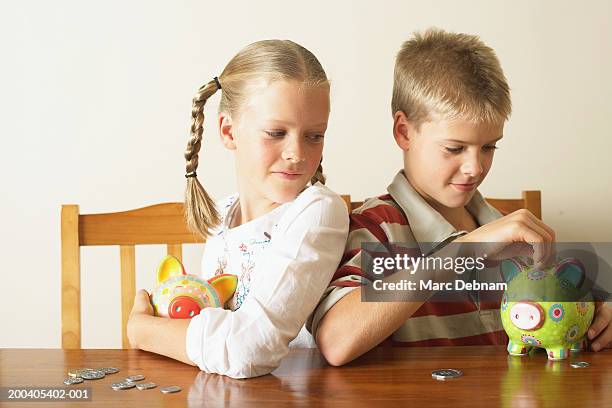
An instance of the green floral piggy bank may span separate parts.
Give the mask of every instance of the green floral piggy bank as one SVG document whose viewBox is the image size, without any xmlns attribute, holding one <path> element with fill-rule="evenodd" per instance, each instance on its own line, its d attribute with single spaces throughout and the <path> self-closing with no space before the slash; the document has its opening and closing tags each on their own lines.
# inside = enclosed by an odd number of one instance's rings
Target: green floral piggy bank
<svg viewBox="0 0 612 408">
<path fill-rule="evenodd" d="M 521 356 L 525 355 L 534 347 L 545 348 L 549 360 L 560 360 L 568 357 L 570 350 L 582 350 L 585 345 L 585 334 L 591 323 L 594 313 L 594 304 L 591 295 L 580 290 L 585 278 L 584 266 L 577 259 L 567 259 L 552 267 L 544 270 L 538 270 L 514 260 L 506 260 L 501 263 L 501 271 L 508 288 L 503 295 L 501 306 L 501 315 L 503 326 L 509 338 L 508 354 Z"/>
</svg>

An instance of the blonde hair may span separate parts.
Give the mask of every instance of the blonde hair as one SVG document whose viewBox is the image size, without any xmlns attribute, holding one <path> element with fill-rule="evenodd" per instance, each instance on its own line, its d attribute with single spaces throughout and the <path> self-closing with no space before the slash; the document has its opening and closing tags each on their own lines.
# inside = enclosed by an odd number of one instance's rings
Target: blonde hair
<svg viewBox="0 0 612 408">
<path fill-rule="evenodd" d="M 448 119 L 462 118 L 478 123 L 504 123 L 511 113 L 511 104 L 509 88 L 498 59 L 493 49 L 484 44 L 477 36 L 458 33 L 451 33 L 436 29 L 430 29 L 422 33 L 415 33 L 413 38 L 403 44 L 396 58 L 392 102 L 392 115 L 401 110 L 417 128 L 424 122 L 432 120 L 432 114 Z"/>
<path fill-rule="evenodd" d="M 185 196 L 185 214 L 188 228 L 206 238 L 211 234 L 211 230 L 220 223 L 220 217 L 213 201 L 195 175 L 198 164 L 198 154 L 201 147 L 204 117 L 204 104 L 218 89 L 222 89 L 219 111 L 236 116 L 248 96 L 253 84 L 263 79 L 271 82 L 279 80 L 295 80 L 306 86 L 317 87 L 321 86 L 329 88 L 329 82 L 324 70 L 315 56 L 305 48 L 289 40 L 264 40 L 248 45 L 232 58 L 218 78 L 218 82 L 214 79 L 200 87 L 193 100 L 192 113 L 191 136 L 184 154 L 186 161 L 187 185 Z M 312 185 L 317 182 L 326 183 L 321 162 L 311 180 Z"/>
</svg>

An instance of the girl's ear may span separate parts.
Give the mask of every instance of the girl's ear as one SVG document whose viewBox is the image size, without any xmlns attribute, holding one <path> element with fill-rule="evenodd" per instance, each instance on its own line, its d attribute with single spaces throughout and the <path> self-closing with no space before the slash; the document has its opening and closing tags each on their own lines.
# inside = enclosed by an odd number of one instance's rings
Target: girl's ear
<svg viewBox="0 0 612 408">
<path fill-rule="evenodd" d="M 555 274 L 561 279 L 568 281 L 579 289 L 582 285 L 585 278 L 585 268 L 583 264 L 578 259 L 572 258 L 567 258 L 560 263 L 555 270 Z"/>
<path fill-rule="evenodd" d="M 511 281 L 515 277 L 526 267 L 520 260 L 516 259 L 506 259 L 500 262 L 500 270 L 503 280 L 507 283 Z"/>
<path fill-rule="evenodd" d="M 404 151 L 408 150 L 413 134 L 415 130 L 411 122 L 407 118 L 404 112 L 400 111 L 396 111 L 394 117 L 393 134 L 397 144 Z"/>
<path fill-rule="evenodd" d="M 236 147 L 233 130 L 233 123 L 231 118 L 228 114 L 221 112 L 218 116 L 218 124 L 221 141 L 226 148 L 230 150 L 235 150 Z"/>
</svg>

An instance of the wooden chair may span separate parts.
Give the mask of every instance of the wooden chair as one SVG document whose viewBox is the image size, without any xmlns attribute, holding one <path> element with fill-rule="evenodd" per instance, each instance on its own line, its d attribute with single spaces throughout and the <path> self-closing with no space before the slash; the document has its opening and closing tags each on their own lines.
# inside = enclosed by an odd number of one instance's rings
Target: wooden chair
<svg viewBox="0 0 612 408">
<path fill-rule="evenodd" d="M 494 207 L 504 215 L 506 215 L 523 208 L 528 210 L 535 215 L 538 219 L 542 220 L 541 201 L 541 191 L 537 190 L 533 191 L 522 191 L 522 198 L 518 199 L 506 199 L 486 198 L 486 201 Z"/>
<path fill-rule="evenodd" d="M 80 246 L 117 245 L 120 249 L 121 284 L 122 347 L 129 348 L 126 329 L 135 294 L 135 245 L 158 244 L 167 244 L 167 254 L 182 258 L 182 244 L 205 242 L 201 238 L 191 233 L 187 228 L 185 223 L 182 203 L 164 203 L 130 211 L 102 214 L 80 214 L 78 205 L 62 205 L 61 216 L 62 274 L 62 349 L 81 349 L 80 266 Z"/>
<path fill-rule="evenodd" d="M 532 212 L 537 218 L 542 219 L 541 210 L 541 191 L 522 191 L 522 198 L 516 199 L 508 199 L 486 198 L 486 201 L 494 207 L 504 215 L 506 215 L 519 209 L 526 209 Z M 341 195 L 347 206 L 351 211 L 357 208 L 363 204 L 362 202 L 351 201 L 350 195 Z"/>
<path fill-rule="evenodd" d="M 182 260 L 182 244 L 203 243 L 203 239 L 191 233 L 185 225 L 183 203 L 165 203 L 124 212 L 97 214 L 80 214 L 78 205 L 62 205 L 61 218 L 62 270 L 62 349 L 81 349 L 81 331 L 80 246 L 114 245 L 120 247 L 122 336 L 122 347 L 129 348 L 126 329 L 135 294 L 135 245 L 166 244 L 168 254 L 173 255 Z M 489 203 L 505 214 L 524 207 L 541 219 L 541 191 L 524 191 L 521 199 L 486 199 Z M 349 194 L 341 196 L 351 211 L 364 203 L 351 201 Z"/>
</svg>

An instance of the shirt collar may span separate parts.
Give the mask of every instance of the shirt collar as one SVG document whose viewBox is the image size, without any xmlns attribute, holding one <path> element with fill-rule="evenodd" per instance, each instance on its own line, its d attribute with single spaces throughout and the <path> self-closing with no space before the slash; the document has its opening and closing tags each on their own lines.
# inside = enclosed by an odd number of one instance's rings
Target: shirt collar
<svg viewBox="0 0 612 408">
<path fill-rule="evenodd" d="M 391 196 L 395 200 L 405 213 L 414 237 L 423 253 L 428 253 L 450 238 L 466 234 L 466 231 L 458 231 L 438 212 L 425 201 L 409 182 L 405 176 L 402 169 L 396 175 L 387 189 Z M 468 210 L 475 218 L 478 225 L 483 225 L 501 217 L 500 213 L 488 204 L 477 190 L 466 206 Z"/>
</svg>

